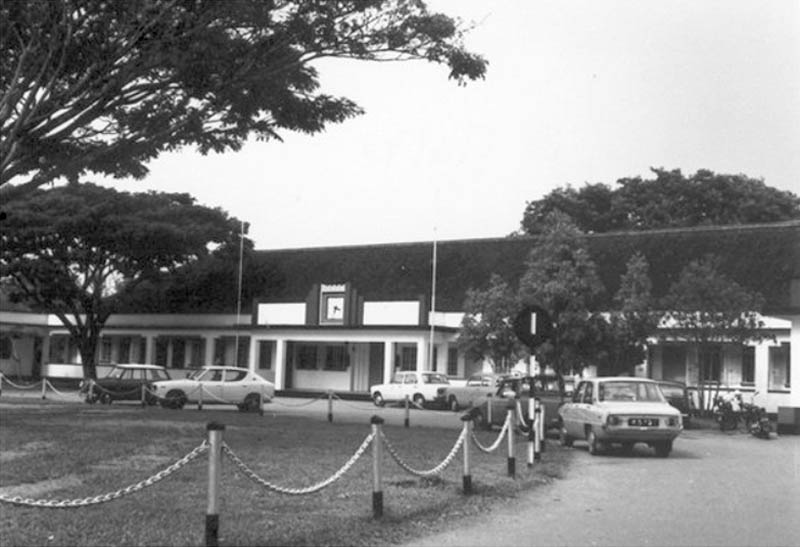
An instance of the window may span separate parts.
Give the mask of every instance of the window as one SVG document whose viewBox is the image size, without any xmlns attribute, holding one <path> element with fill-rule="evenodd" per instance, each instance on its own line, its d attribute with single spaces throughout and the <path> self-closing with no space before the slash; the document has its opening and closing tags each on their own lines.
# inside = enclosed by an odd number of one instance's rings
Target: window
<svg viewBox="0 0 800 547">
<path fill-rule="evenodd" d="M 11 338 L 7 336 L 0 336 L 0 359 L 11 359 L 13 351 L 13 344 Z"/>
<path fill-rule="evenodd" d="M 306 345 L 299 345 L 297 349 L 297 353 L 296 368 L 300 370 L 315 370 L 317 367 L 317 347 L 313 345 L 304 344 Z"/>
<path fill-rule="evenodd" d="M 742 349 L 742 367 L 741 371 L 742 375 L 741 384 L 753 384 L 755 377 L 755 346 L 744 346 Z"/>
<path fill-rule="evenodd" d="M 779 346 L 775 346 L 769 347 L 769 389 L 775 389 L 782 390 L 790 387 L 790 343 L 783 343 Z"/>
<path fill-rule="evenodd" d="M 238 348 L 236 358 L 235 366 L 247 368 L 249 365 L 249 360 L 250 336 L 240 336 L 238 337 L 234 337 L 234 345 L 238 343 Z"/>
<path fill-rule="evenodd" d="M 590 381 L 586 383 L 585 391 L 583 395 L 582 402 L 586 404 L 591 404 L 593 397 L 593 385 Z"/>
<path fill-rule="evenodd" d="M 225 370 L 224 373 L 224 380 L 222 381 L 229 382 L 234 382 L 243 380 L 247 375 L 247 371 L 241 370 Z"/>
<path fill-rule="evenodd" d="M 699 351 L 700 381 L 711 381 L 716 382 L 720 381 L 721 373 L 721 347 L 718 345 L 702 346 Z"/>
<path fill-rule="evenodd" d="M 397 361 L 401 370 L 416 370 L 417 366 L 417 346 L 415 345 L 406 345 L 400 347 L 400 354 Z"/>
<path fill-rule="evenodd" d="M 259 344 L 258 364 L 258 368 L 268 370 L 272 368 L 272 341 L 260 341 Z"/>
<path fill-rule="evenodd" d="M 347 346 L 343 345 L 328 345 L 326 349 L 324 368 L 326 370 L 345 371 L 349 365 L 349 357 L 347 353 Z"/>
<path fill-rule="evenodd" d="M 112 363 L 112 339 L 108 337 L 103 337 L 101 340 L 99 362 L 102 363 Z"/>
<path fill-rule="evenodd" d="M 454 377 L 458 376 L 458 352 L 457 348 L 448 348 L 448 352 L 447 371 L 448 376 Z"/>
</svg>

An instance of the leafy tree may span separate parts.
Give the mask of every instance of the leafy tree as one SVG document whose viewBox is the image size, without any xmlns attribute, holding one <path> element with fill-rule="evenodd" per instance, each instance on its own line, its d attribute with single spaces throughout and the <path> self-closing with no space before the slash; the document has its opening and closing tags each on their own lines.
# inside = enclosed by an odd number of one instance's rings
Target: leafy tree
<svg viewBox="0 0 800 547">
<path fill-rule="evenodd" d="M 531 250 L 526 265 L 526 270 L 520 281 L 519 298 L 522 305 L 537 304 L 549 312 L 554 325 L 552 340 L 537 348 L 536 357 L 543 363 L 562 373 L 572 370 L 579 370 L 585 365 L 595 362 L 601 335 L 603 318 L 595 311 L 604 289 L 596 271 L 596 267 L 589 254 L 583 235 L 565 214 L 555 212 L 547 218 L 546 230 L 540 236 Z"/>
<path fill-rule="evenodd" d="M 792 193 L 769 187 L 762 181 L 742 175 L 716 174 L 708 170 L 700 170 L 688 178 L 678 170 L 653 169 L 654 179 L 645 180 L 640 177 L 619 179 L 615 188 L 600 184 L 589 184 L 577 189 L 570 186 L 555 189 L 541 199 L 527 203 L 521 224 L 522 230 L 529 234 L 542 233 L 547 215 L 554 211 L 559 211 L 569 216 L 582 231 L 598 233 L 623 230 L 646 230 L 659 228 L 758 223 L 800 219 L 800 198 Z"/>
<path fill-rule="evenodd" d="M 666 310 L 664 315 L 665 325 L 669 330 L 660 334 L 663 339 L 685 338 L 699 350 L 717 343 L 744 343 L 750 340 L 764 340 L 763 323 L 759 314 L 764 302 L 762 295 L 747 290 L 720 272 L 720 258 L 709 255 L 688 264 L 662 300 L 662 307 Z"/>
<path fill-rule="evenodd" d="M 495 371 L 507 371 L 519 360 L 529 354 L 514 333 L 512 322 L 519 309 L 516 293 L 498 274 L 492 274 L 486 290 L 472 289 L 468 290 L 464 307 L 465 313 L 457 341 L 459 348 L 466 354 L 475 359 L 483 359 L 491 362 Z"/>
<path fill-rule="evenodd" d="M 250 135 L 262 140 L 279 139 L 281 130 L 317 133 L 330 123 L 340 122 L 362 112 L 352 100 L 322 93 L 314 60 L 329 57 L 382 61 L 421 59 L 449 66 L 450 76 L 461 83 L 483 77 L 488 63 L 481 57 L 462 48 L 460 24 L 445 15 L 430 12 L 420 0 L 365 0 L 302 2 L 282 0 L 123 0 L 29 0 L 0 2 L 0 186 L 12 180 L 16 183 L 1 190 L 12 196 L 62 177 L 75 182 L 82 173 L 91 172 L 118 177 L 143 177 L 147 172 L 145 164 L 162 152 L 196 144 L 200 152 L 238 150 Z"/>
<path fill-rule="evenodd" d="M 600 352 L 605 358 L 598 372 L 604 375 L 630 374 L 635 366 L 643 362 L 646 357 L 646 345 L 648 338 L 656 332 L 660 316 L 653 308 L 652 284 L 649 277 L 649 266 L 646 258 L 637 252 L 627 262 L 626 271 L 621 278 L 620 286 L 615 296 L 613 309 L 608 313 L 602 341 L 604 349 Z"/>
<path fill-rule="evenodd" d="M 99 335 L 109 316 L 117 311 L 124 300 L 123 296 L 132 291 L 142 282 L 208 256 L 213 245 L 223 249 L 233 244 L 238 249 L 239 223 L 220 210 L 197 205 L 189 194 L 147 193 L 132 194 L 89 184 L 72 184 L 47 190 L 38 189 L 9 204 L 8 215 L 0 240 L 0 278 L 11 280 L 14 291 L 11 296 L 18 301 L 23 300 L 37 310 L 55 314 L 69 331 L 79 348 L 86 377 L 96 378 L 96 351 Z"/>
</svg>

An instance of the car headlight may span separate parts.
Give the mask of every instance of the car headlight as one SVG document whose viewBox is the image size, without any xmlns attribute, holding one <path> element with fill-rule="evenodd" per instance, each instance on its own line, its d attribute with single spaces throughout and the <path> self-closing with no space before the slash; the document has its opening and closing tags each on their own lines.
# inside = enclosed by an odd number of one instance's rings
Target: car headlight
<svg viewBox="0 0 800 547">
<path fill-rule="evenodd" d="M 613 415 L 609 415 L 606 420 L 606 424 L 610 426 L 616 426 L 620 425 L 624 422 L 623 421 L 619 416 Z"/>
<path fill-rule="evenodd" d="M 668 418 L 667 423 L 668 427 L 676 427 L 681 425 L 682 418 L 680 416 L 678 417 L 672 417 Z"/>
</svg>

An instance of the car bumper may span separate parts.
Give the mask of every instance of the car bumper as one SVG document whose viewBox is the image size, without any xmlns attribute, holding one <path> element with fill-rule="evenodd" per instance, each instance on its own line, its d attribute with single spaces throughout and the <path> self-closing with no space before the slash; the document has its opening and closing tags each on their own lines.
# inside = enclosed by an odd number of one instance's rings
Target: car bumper
<svg viewBox="0 0 800 547">
<path fill-rule="evenodd" d="M 596 431 L 598 440 L 605 442 L 649 442 L 670 441 L 676 438 L 681 432 L 681 428 L 671 428 L 623 427 L 605 426 Z"/>
</svg>

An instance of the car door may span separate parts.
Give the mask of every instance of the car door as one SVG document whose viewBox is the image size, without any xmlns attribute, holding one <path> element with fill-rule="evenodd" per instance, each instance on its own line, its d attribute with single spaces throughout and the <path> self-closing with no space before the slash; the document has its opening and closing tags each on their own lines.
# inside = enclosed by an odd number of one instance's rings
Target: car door
<svg viewBox="0 0 800 547">
<path fill-rule="evenodd" d="M 224 384 L 223 369 L 208 369 L 199 379 L 199 387 L 202 387 L 202 397 L 205 402 L 212 403 L 221 403 L 226 401 L 223 385 Z M 196 399 L 200 396 L 198 388 L 197 393 L 190 395 L 190 399 Z"/>
<path fill-rule="evenodd" d="M 563 420 L 563 425 L 569 435 L 573 437 L 579 437 L 583 435 L 583 423 L 581 417 L 581 409 L 583 398 L 587 388 L 591 383 L 584 381 L 579 383 L 573 394 L 572 401 L 564 405 L 561 412 Z"/>
<path fill-rule="evenodd" d="M 247 375 L 247 371 L 233 370 L 225 370 L 223 377 L 223 398 L 227 401 L 237 403 L 243 402 L 247 394 L 251 392 L 260 392 L 260 388 L 254 388 L 251 383 L 246 381 Z"/>
</svg>

